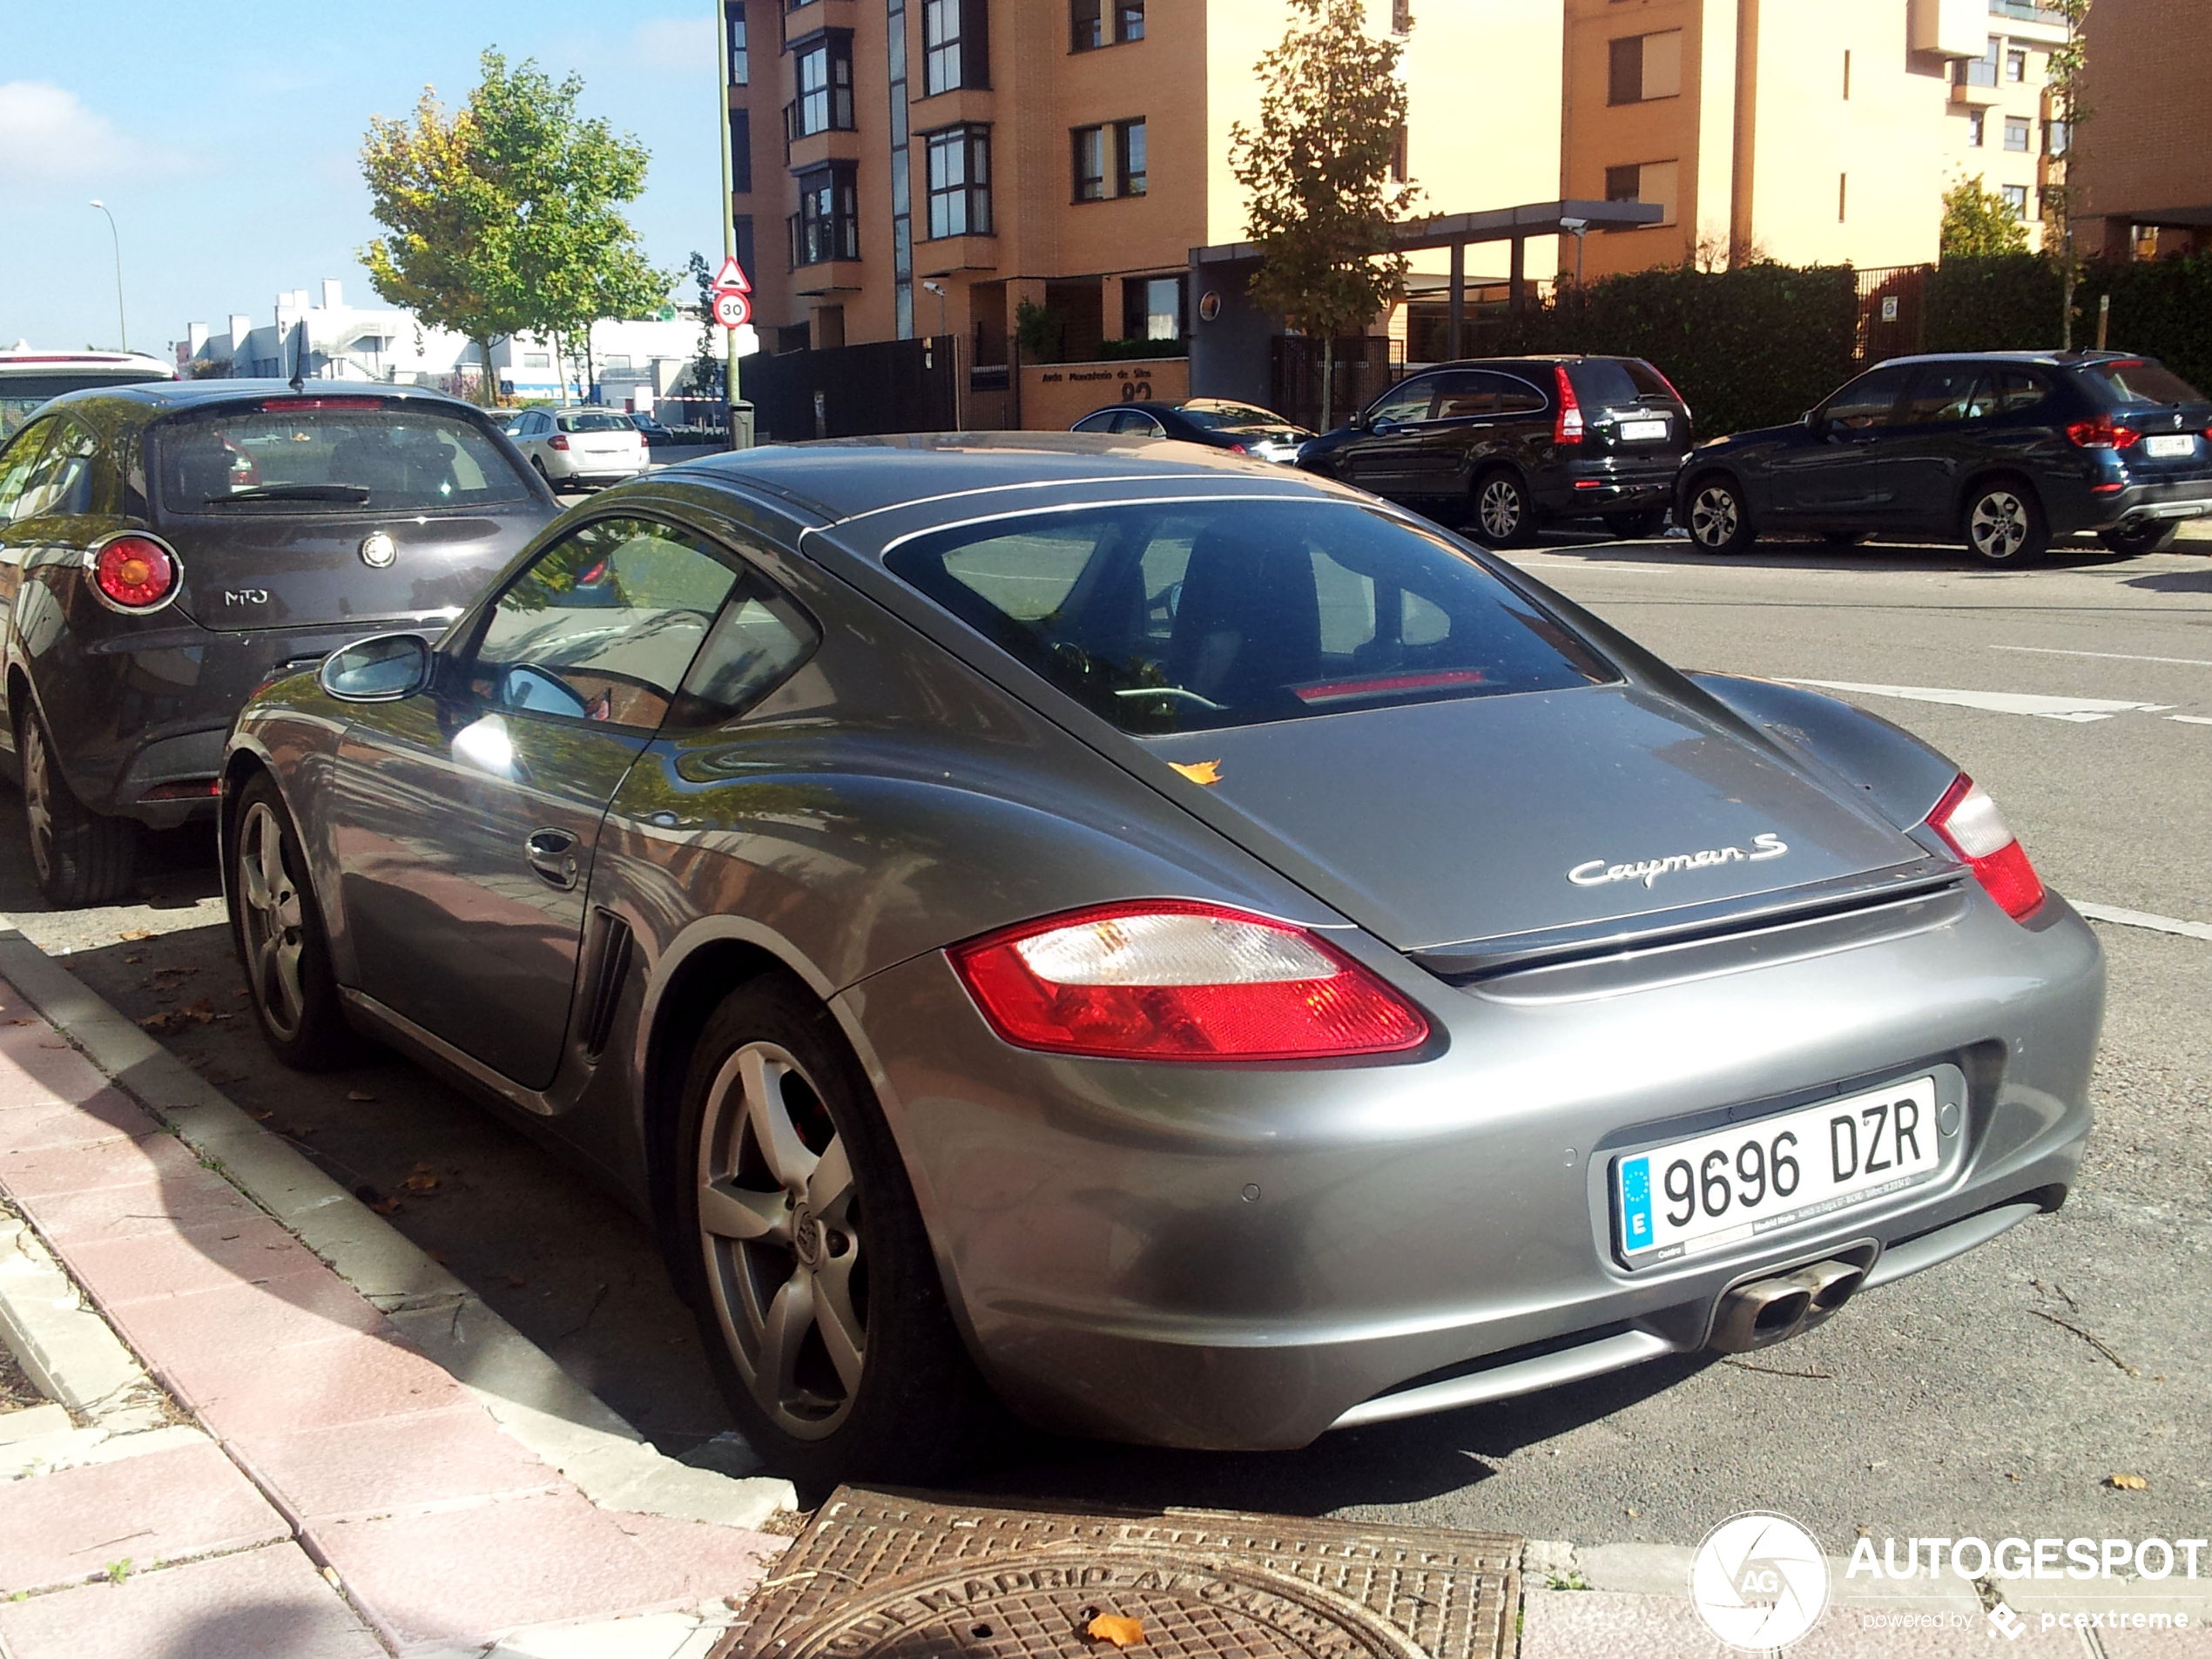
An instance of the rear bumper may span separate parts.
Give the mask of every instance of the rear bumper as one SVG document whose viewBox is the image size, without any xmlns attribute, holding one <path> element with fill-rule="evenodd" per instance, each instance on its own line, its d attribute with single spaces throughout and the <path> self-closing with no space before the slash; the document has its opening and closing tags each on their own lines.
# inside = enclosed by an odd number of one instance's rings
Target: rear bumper
<svg viewBox="0 0 2212 1659">
<path fill-rule="evenodd" d="M 2141 483 L 2129 482 L 2107 462 L 2106 469 L 2096 475 L 2047 480 L 2043 489 L 2053 531 L 2057 534 L 2136 528 L 2148 524 L 2212 516 L 2212 475 Z M 2121 487 L 2098 489 L 2117 483 Z"/>
<path fill-rule="evenodd" d="M 1446 986 L 1380 953 L 1361 957 L 1418 998 L 1450 1035 L 1446 1053 L 1395 1066 L 1224 1071 L 1049 1059 L 1006 1048 L 983 1025 L 941 956 L 919 958 L 855 987 L 846 1008 L 867 1037 L 954 1305 L 984 1371 L 1013 1408 L 1041 1426 L 1109 1438 L 1215 1449 L 1294 1448 L 1337 1426 L 1470 1404 L 1706 1345 L 1717 1299 L 1734 1285 L 1846 1251 L 1872 1258 L 1871 1285 L 1919 1271 L 2064 1200 L 2091 1123 L 2086 1091 L 2102 1008 L 2102 957 L 2089 928 L 2059 900 L 2026 929 L 1980 899 L 1951 923 L 1823 957 L 1584 1001 L 1522 1003 Z M 1906 1192 L 1674 1263 L 1627 1270 L 1611 1246 L 1610 1166 L 1622 1150 L 1946 1066 L 1962 1107 L 1938 1176 Z"/>
<path fill-rule="evenodd" d="M 1538 475 L 1531 487 L 1539 509 L 1548 516 L 1583 516 L 1639 511 L 1669 506 L 1679 462 L 1671 457 L 1662 465 L 1647 462 L 1579 462 Z"/>
</svg>

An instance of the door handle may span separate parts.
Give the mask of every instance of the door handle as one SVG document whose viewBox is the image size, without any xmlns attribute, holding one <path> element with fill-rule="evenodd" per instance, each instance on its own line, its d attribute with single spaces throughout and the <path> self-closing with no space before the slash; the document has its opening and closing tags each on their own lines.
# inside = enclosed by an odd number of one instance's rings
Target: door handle
<svg viewBox="0 0 2212 1659">
<path fill-rule="evenodd" d="M 535 872 L 554 887 L 565 890 L 574 888 L 578 879 L 577 836 L 565 830 L 545 827 L 531 833 L 525 841 L 526 859 Z"/>
</svg>

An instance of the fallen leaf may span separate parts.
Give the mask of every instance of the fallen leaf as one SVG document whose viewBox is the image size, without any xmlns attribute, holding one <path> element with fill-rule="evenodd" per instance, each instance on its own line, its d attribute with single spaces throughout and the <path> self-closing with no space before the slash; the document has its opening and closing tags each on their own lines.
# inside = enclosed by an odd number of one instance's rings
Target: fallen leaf
<svg viewBox="0 0 2212 1659">
<path fill-rule="evenodd" d="M 404 1190 L 419 1195 L 435 1190 L 440 1185 L 439 1178 L 435 1175 L 416 1174 L 407 1177 L 401 1184 Z"/>
<path fill-rule="evenodd" d="M 1143 1644 L 1145 1640 L 1142 1622 L 1139 1619 L 1102 1614 L 1094 1617 L 1086 1627 L 1085 1634 L 1094 1641 L 1109 1642 L 1119 1649 Z"/>
<path fill-rule="evenodd" d="M 395 1198 L 388 1198 L 368 1204 L 368 1207 L 379 1215 L 388 1217 L 396 1213 L 402 1208 L 401 1202 Z"/>
<path fill-rule="evenodd" d="M 145 959 L 144 954 L 138 955 L 127 955 L 122 960 L 125 965 L 138 965 L 143 963 Z"/>
<path fill-rule="evenodd" d="M 2148 1482 L 2145 1478 L 2134 1474 L 2116 1473 L 2109 1477 L 2107 1484 L 2114 1488 L 2123 1490 L 2146 1490 Z"/>
<path fill-rule="evenodd" d="M 522 1277 L 509 1272 L 505 1276 L 505 1282 L 511 1287 L 519 1289 L 526 1286 L 528 1281 Z"/>
<path fill-rule="evenodd" d="M 273 1111 L 266 1109 L 250 1111 L 249 1115 L 258 1121 L 267 1121 L 273 1115 Z"/>
<path fill-rule="evenodd" d="M 1170 763 L 1172 768 L 1196 784 L 1206 786 L 1215 786 L 1220 781 L 1222 762 L 1217 759 L 1194 763 Z"/>
<path fill-rule="evenodd" d="M 155 935 L 152 929 L 135 929 L 120 933 L 118 936 L 118 940 L 125 941 L 134 941 L 150 939 Z"/>
<path fill-rule="evenodd" d="M 358 1090 L 349 1090 L 347 1097 L 350 1102 L 361 1103 L 374 1103 L 378 1097 L 374 1094 Z"/>
</svg>

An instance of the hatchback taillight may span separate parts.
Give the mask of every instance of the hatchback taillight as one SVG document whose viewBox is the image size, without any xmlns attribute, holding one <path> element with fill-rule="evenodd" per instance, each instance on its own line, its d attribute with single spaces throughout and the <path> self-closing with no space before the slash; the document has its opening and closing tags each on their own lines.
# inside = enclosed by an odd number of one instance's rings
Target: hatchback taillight
<svg viewBox="0 0 2212 1659">
<path fill-rule="evenodd" d="M 1993 799 L 1967 775 L 1961 773 L 1930 814 L 1926 821 L 1948 846 L 1967 863 L 1976 878 L 1994 900 L 2016 921 L 2027 917 L 2041 905 L 2047 893 L 2026 852 L 2010 830 Z"/>
<path fill-rule="evenodd" d="M 1584 419 L 1565 365 L 1554 364 L 1557 405 L 1554 437 L 1555 445 L 1580 445 L 1584 440 Z"/>
<path fill-rule="evenodd" d="M 566 435 L 557 434 L 551 438 L 550 447 L 558 451 L 567 451 L 570 447 Z"/>
<path fill-rule="evenodd" d="M 1080 910 L 1008 928 L 951 949 L 952 963 L 988 1022 L 1010 1044 L 1053 1053 L 1126 1059 L 1215 1062 L 1300 1060 L 1386 1055 L 1417 1049 L 1431 1035 L 1426 1016 L 1396 991 L 1309 930 L 1223 907 L 1187 900 L 1142 900 Z"/>
<path fill-rule="evenodd" d="M 92 577 L 101 594 L 115 606 L 127 610 L 145 610 L 160 604 L 174 593 L 180 574 L 175 556 L 161 543 L 145 536 L 125 535 L 111 539 L 99 548 L 92 558 Z"/>
<path fill-rule="evenodd" d="M 2067 434 L 2070 442 L 2080 448 L 2120 450 L 2132 447 L 2141 436 L 2135 429 L 2115 422 L 2109 415 L 2100 415 L 2092 420 L 2073 422 L 2067 427 Z"/>
</svg>

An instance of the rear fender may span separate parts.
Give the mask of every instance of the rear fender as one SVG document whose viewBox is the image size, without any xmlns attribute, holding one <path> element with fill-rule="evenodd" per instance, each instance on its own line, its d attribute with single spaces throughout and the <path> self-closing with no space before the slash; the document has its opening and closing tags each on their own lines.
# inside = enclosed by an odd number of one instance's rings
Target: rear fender
<svg viewBox="0 0 2212 1659">
<path fill-rule="evenodd" d="M 1900 727 L 1838 698 L 1774 681 L 1693 671 L 1683 678 L 1804 764 L 1810 765 L 1867 802 L 1888 821 L 1908 832 L 1924 820 L 1959 773 L 1956 763 Z"/>
</svg>

